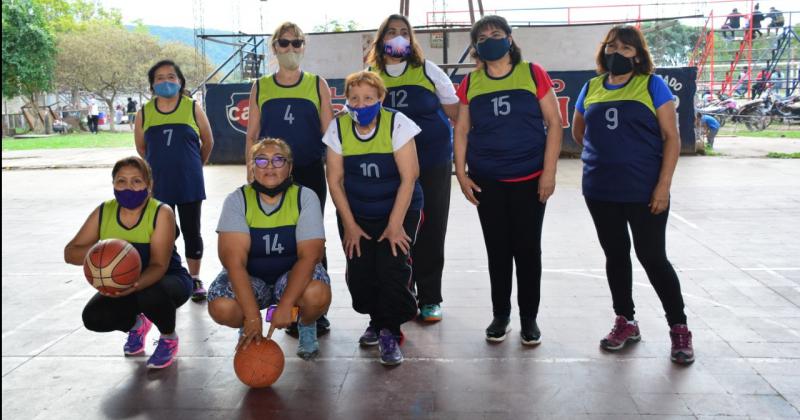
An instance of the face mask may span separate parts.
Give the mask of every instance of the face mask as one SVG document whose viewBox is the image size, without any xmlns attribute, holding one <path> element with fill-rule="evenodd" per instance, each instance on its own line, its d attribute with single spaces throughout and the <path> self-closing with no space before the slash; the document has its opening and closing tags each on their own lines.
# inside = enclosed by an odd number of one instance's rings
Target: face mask
<svg viewBox="0 0 800 420">
<path fill-rule="evenodd" d="M 500 39 L 488 38 L 476 45 L 478 55 L 480 59 L 486 62 L 498 60 L 511 50 L 511 42 L 507 37 Z"/>
<path fill-rule="evenodd" d="M 397 36 L 385 42 L 384 49 L 384 53 L 390 56 L 397 58 L 401 58 L 409 56 L 411 53 L 411 48 L 409 40 L 402 36 Z"/>
<path fill-rule="evenodd" d="M 303 52 L 286 52 L 288 53 L 276 54 L 280 66 L 289 70 L 294 70 L 298 69 L 303 58 Z"/>
<path fill-rule="evenodd" d="M 353 107 L 348 104 L 347 107 L 348 112 L 353 120 L 357 121 L 360 126 L 366 126 L 370 124 L 376 117 L 381 107 L 381 102 L 378 101 L 374 104 L 366 107 L 358 108 Z"/>
<path fill-rule="evenodd" d="M 609 70 L 612 75 L 621 75 L 629 73 L 633 70 L 633 60 L 630 58 L 628 58 L 619 53 L 614 53 L 612 54 L 605 54 L 605 62 L 606 66 Z"/>
<path fill-rule="evenodd" d="M 166 98 L 170 98 L 176 96 L 180 89 L 180 85 L 176 83 L 164 81 L 153 86 L 154 93 L 158 96 Z"/>
<path fill-rule="evenodd" d="M 292 185 L 293 181 L 292 177 L 287 177 L 282 183 L 275 187 L 271 188 L 264 186 L 255 180 L 250 184 L 257 192 L 266 194 L 270 197 L 274 197 L 284 192 Z"/>
<path fill-rule="evenodd" d="M 136 191 L 128 189 L 122 190 L 118 190 L 114 189 L 114 195 L 118 203 L 123 207 L 127 209 L 134 209 L 140 206 L 148 197 L 149 193 L 147 189 Z"/>
</svg>

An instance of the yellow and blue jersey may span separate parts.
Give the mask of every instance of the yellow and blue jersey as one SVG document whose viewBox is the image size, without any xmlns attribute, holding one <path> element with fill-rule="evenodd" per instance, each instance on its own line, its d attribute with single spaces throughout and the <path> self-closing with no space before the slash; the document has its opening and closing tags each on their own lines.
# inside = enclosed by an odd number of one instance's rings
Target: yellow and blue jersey
<svg viewBox="0 0 800 420">
<path fill-rule="evenodd" d="M 300 168 L 321 161 L 324 150 L 324 146 L 321 141 L 321 134 L 319 76 L 303 71 L 298 82 L 290 86 L 284 86 L 279 84 L 273 75 L 264 76 L 257 81 L 256 93 L 257 97 L 257 105 L 261 113 L 259 138 L 270 137 L 284 139 L 291 147 L 294 159 L 294 164 Z"/>
<path fill-rule="evenodd" d="M 297 260 L 296 227 L 300 216 L 301 204 L 301 189 L 299 185 L 293 184 L 284 193 L 278 206 L 268 214 L 263 208 L 257 192 L 251 185 L 246 185 L 241 188 L 245 204 L 245 216 L 250 232 L 251 241 L 247 264 L 247 270 L 250 275 L 260 278 L 269 284 L 275 283 L 280 276 L 291 270 Z"/>
<path fill-rule="evenodd" d="M 172 205 L 200 201 L 206 198 L 203 175 L 199 130 L 195 114 L 195 102 L 190 98 L 181 96 L 175 109 L 168 112 L 160 112 L 156 106 L 157 96 L 142 107 L 142 125 L 146 146 L 145 158 L 152 168 L 154 185 L 153 190 L 153 197 L 165 203 Z"/>
<path fill-rule="evenodd" d="M 441 103 L 437 95 L 434 82 L 426 72 L 424 63 L 418 67 L 408 63 L 403 73 L 397 76 L 391 76 L 385 71 L 377 72 L 384 82 L 388 92 L 382 106 L 398 110 L 415 122 L 422 130 L 415 138 L 420 168 L 424 168 L 448 162 L 452 157 L 452 127 L 441 107 Z"/>
</svg>

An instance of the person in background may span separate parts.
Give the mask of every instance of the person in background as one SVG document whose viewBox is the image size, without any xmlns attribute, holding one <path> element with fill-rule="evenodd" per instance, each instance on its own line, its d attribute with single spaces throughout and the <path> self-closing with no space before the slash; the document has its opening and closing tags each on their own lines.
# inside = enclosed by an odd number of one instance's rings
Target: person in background
<svg viewBox="0 0 800 420">
<path fill-rule="evenodd" d="M 696 124 L 703 130 L 703 134 L 706 138 L 706 143 L 709 149 L 713 149 L 714 145 L 714 140 L 719 130 L 720 126 L 719 122 L 712 116 L 703 114 L 702 115 L 699 111 L 696 115 Z"/>
<path fill-rule="evenodd" d="M 98 134 L 99 111 L 99 107 L 96 100 L 92 94 L 88 101 L 88 107 L 87 111 L 88 115 L 88 126 L 90 133 Z"/>
<path fill-rule="evenodd" d="M 128 122 L 130 129 L 133 130 L 134 128 L 135 118 L 137 110 L 137 103 L 130 97 L 128 97 L 126 107 Z"/>
<path fill-rule="evenodd" d="M 778 35 L 780 28 L 784 27 L 785 22 L 783 13 L 774 7 L 770 7 L 769 12 L 764 16 L 771 19 L 770 23 L 767 28 L 767 35 L 769 35 L 771 28 L 775 28 L 776 35 Z"/>
<path fill-rule="evenodd" d="M 763 13 L 759 10 L 760 6 L 758 3 L 756 3 L 753 10 L 750 21 L 747 25 L 746 30 L 752 26 L 753 39 L 754 38 L 763 36 L 760 30 L 761 26 L 761 22 L 763 21 L 765 17 Z"/>
<path fill-rule="evenodd" d="M 726 19 L 721 28 L 722 30 L 722 34 L 724 38 L 730 40 L 734 39 L 735 35 L 735 30 L 738 30 L 740 28 L 742 15 L 739 13 L 737 8 L 733 8 L 731 14 L 727 15 Z"/>
</svg>

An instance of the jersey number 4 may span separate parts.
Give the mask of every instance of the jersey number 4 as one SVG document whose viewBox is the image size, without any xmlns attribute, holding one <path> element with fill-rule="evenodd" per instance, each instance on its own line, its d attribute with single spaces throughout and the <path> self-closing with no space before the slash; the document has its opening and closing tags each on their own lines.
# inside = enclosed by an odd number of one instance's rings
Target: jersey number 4
<svg viewBox="0 0 800 420">
<path fill-rule="evenodd" d="M 291 105 L 288 105 L 286 109 L 285 114 L 283 119 L 286 121 L 288 121 L 290 125 L 293 125 L 293 122 L 294 118 L 291 112 Z"/>
<path fill-rule="evenodd" d="M 279 243 L 279 235 L 275 234 L 273 238 L 271 245 L 270 242 L 270 235 L 268 234 L 263 236 L 265 243 L 266 254 L 269 255 L 273 252 L 276 252 L 281 255 L 284 249 L 283 245 Z"/>
</svg>

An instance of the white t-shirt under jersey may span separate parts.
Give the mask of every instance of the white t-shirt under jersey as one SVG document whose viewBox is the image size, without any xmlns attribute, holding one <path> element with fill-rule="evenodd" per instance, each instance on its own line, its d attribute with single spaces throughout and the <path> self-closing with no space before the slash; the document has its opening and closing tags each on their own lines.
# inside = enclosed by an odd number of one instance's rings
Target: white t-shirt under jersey
<svg viewBox="0 0 800 420">
<path fill-rule="evenodd" d="M 426 74 L 431 78 L 434 84 L 437 96 L 442 104 L 446 105 L 458 103 L 459 100 L 452 82 L 445 72 L 438 66 L 434 63 L 428 60 L 424 60 L 425 70 Z M 386 64 L 386 73 L 393 77 L 401 75 L 406 69 L 407 63 L 406 61 L 396 64 Z"/>
<path fill-rule="evenodd" d="M 415 136 L 421 132 L 419 126 L 406 116 L 400 112 L 396 112 L 394 120 L 394 128 L 392 132 L 392 139 L 393 151 L 397 151 L 409 142 Z M 322 140 L 323 143 L 330 147 L 331 150 L 340 155 L 342 154 L 342 149 L 338 134 L 338 125 L 335 118 L 329 126 Z M 368 134 L 362 135 L 356 130 L 356 135 L 363 140 L 369 139 L 374 133 L 377 125 Z"/>
</svg>

